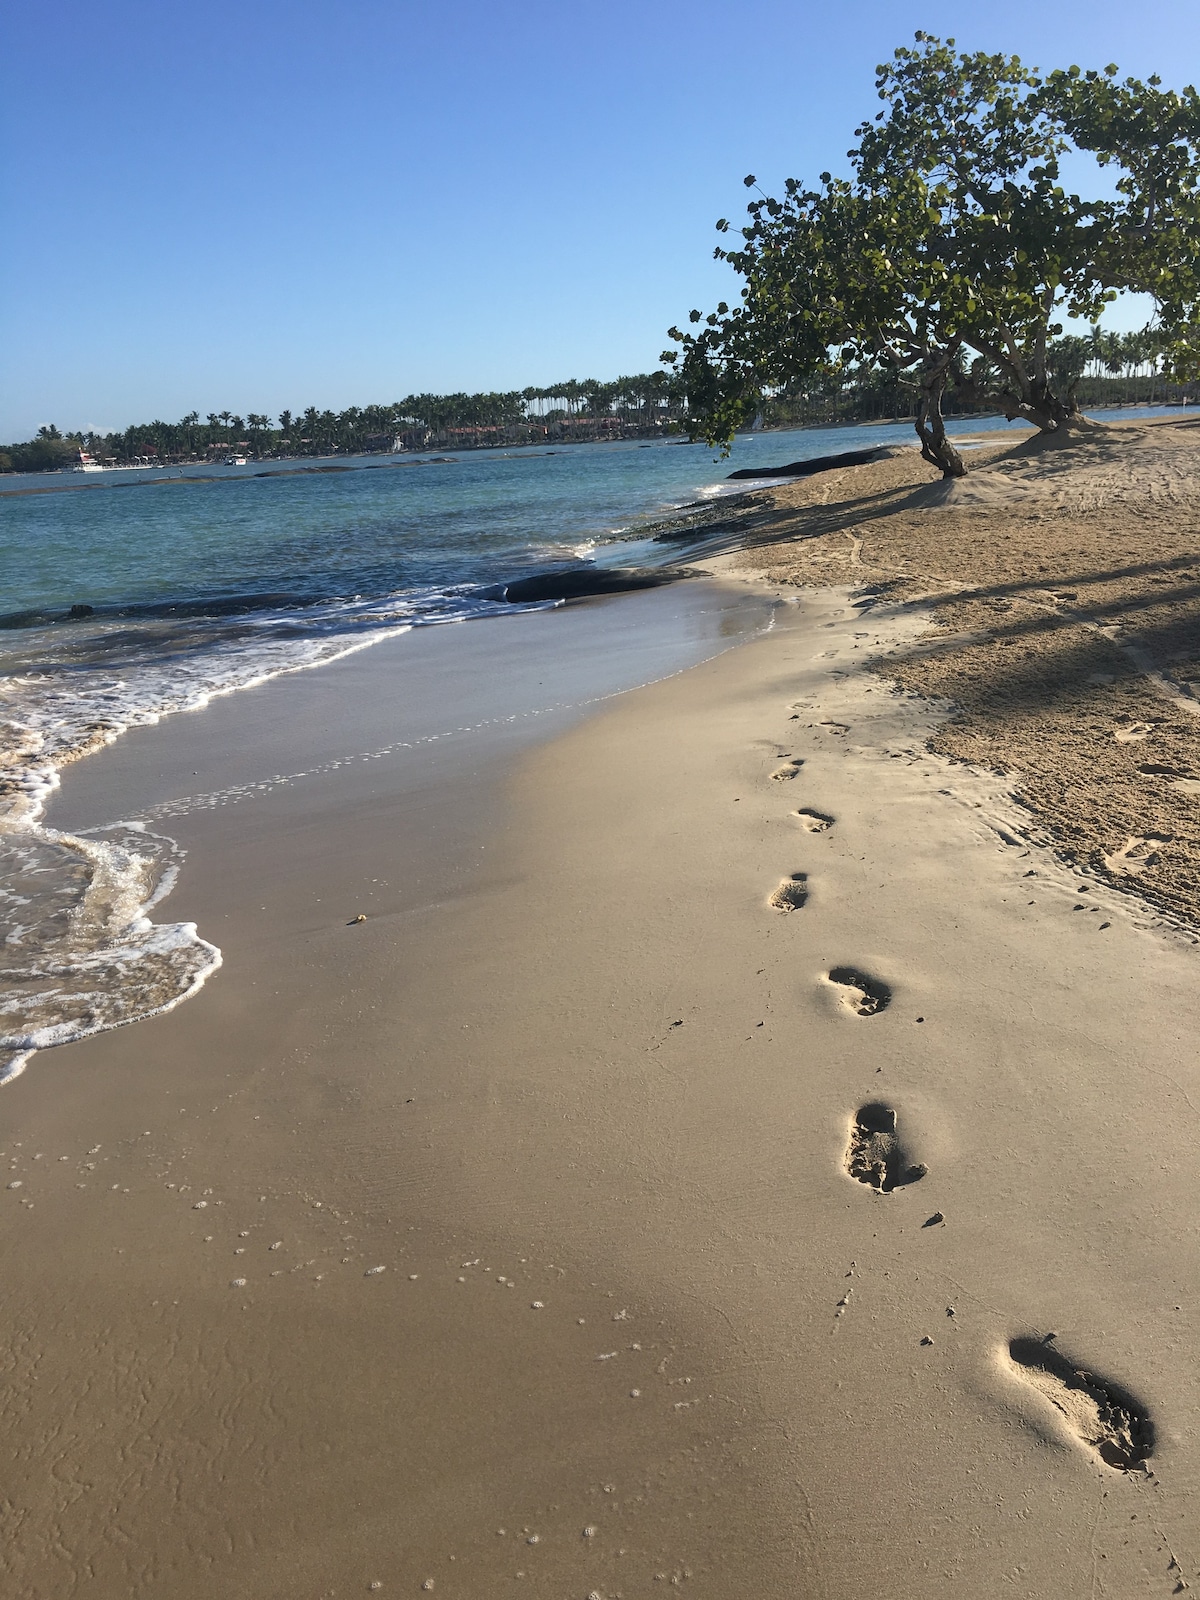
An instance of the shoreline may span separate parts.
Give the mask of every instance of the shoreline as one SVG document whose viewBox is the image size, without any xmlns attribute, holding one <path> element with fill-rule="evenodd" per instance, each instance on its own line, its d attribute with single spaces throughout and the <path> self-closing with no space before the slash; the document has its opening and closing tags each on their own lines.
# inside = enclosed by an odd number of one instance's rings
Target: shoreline
<svg viewBox="0 0 1200 1600">
<path fill-rule="evenodd" d="M 174 472 L 176 476 L 140 480 L 144 483 L 221 481 L 315 473 L 367 470 L 372 468 L 456 463 L 456 458 L 432 454 L 436 450 L 457 450 L 467 454 L 529 459 L 580 445 L 630 445 L 637 449 L 657 444 L 686 444 L 691 441 L 681 435 L 654 431 L 615 438 L 570 438 L 522 443 L 475 445 L 463 442 L 430 447 L 419 451 L 369 451 L 356 455 L 319 457 L 291 456 L 253 458 L 245 464 L 312 462 L 311 466 L 285 466 L 244 474 L 203 474 L 185 478 L 177 468 L 226 465 L 206 459 L 170 462 L 163 466 L 125 464 L 97 469 L 102 472 Z M 774 434 L 886 427 L 897 427 L 912 432 L 912 417 L 875 417 L 814 422 L 772 424 L 743 433 L 740 437 L 768 437 Z M 75 468 L 59 468 L 40 473 L 0 473 L 0 500 L 6 493 L 14 496 L 58 492 L 63 489 L 136 486 L 132 484 L 75 483 L 9 490 L 2 487 L 6 477 L 55 477 L 76 472 Z M 1189 402 L 1143 401 L 1090 406 L 1089 412 L 1108 413 L 1186 414 Z M 976 425 L 1004 424 L 1003 413 L 952 413 L 944 417 L 952 436 L 971 432 Z M 382 459 L 400 454 L 410 459 L 400 460 Z"/>
<path fill-rule="evenodd" d="M 194 992 L 215 955 L 184 922 L 154 929 L 139 910 L 155 890 L 159 856 L 170 871 L 171 840 L 143 845 L 127 828 L 92 838 L 72 838 L 42 824 L 43 805 L 68 767 L 135 729 L 277 676 L 327 663 L 423 624 L 507 613 L 591 594 L 614 594 L 689 575 L 676 563 L 663 571 L 615 570 L 612 557 L 654 563 L 661 551 L 616 540 L 591 563 L 582 558 L 593 546 L 525 533 L 457 550 L 436 521 L 426 550 L 393 530 L 389 549 L 395 578 L 408 572 L 408 587 L 372 598 L 388 565 L 364 555 L 365 599 L 337 553 L 317 538 L 318 556 L 329 560 L 309 594 L 241 592 L 223 572 L 207 571 L 208 590 L 187 601 L 187 559 L 174 552 L 184 593 L 167 578 L 138 595 L 138 552 L 119 545 L 111 559 L 126 579 L 92 589 L 82 581 L 67 611 L 63 571 L 31 564 L 26 598 L 59 595 L 59 603 L 5 615 L 8 686 L 0 763 L 0 895 L 13 928 L 6 950 L 5 989 L 14 990 L 0 1019 L 2 1078 L 17 1074 L 32 1047 L 162 1010 Z M 599 501 L 643 498 L 658 469 L 600 485 Z M 64 550 L 72 528 L 83 536 L 99 516 L 98 548 L 105 550 L 106 514 L 91 501 L 82 516 L 53 526 Z M 38 520 L 22 522 L 18 509 L 10 523 L 14 554 L 37 547 Z M 192 505 L 178 527 L 210 545 L 214 537 Z M 171 547 L 175 521 L 149 511 L 150 521 Z M 501 502 L 497 513 L 502 531 L 512 523 L 512 508 Z M 299 560 L 285 529 L 283 559 Z M 53 999 L 63 991 L 70 1002 L 65 1015 Z"/>
<path fill-rule="evenodd" d="M 860 478 L 834 480 L 770 492 L 779 521 L 757 550 L 711 559 L 755 606 L 784 593 L 772 631 L 610 701 L 497 760 L 468 739 L 429 741 L 421 771 L 352 736 L 352 719 L 383 720 L 396 689 L 396 643 L 129 736 L 70 772 L 59 815 L 78 825 L 119 814 L 123 792 L 168 808 L 190 853 L 169 907 L 210 932 L 229 958 L 214 983 L 171 1014 L 48 1052 L 8 1090 L 6 1274 L 14 1327 L 9 1496 L 23 1520 L 2 1561 L 21 1594 L 284 1597 L 382 1586 L 385 1592 L 653 1595 L 672 1581 L 700 1596 L 990 1595 L 1020 1566 L 1025 1593 L 1052 1600 L 1099 1562 L 1113 1593 L 1165 1593 L 1198 1575 L 1194 1233 L 1196 952 L 1115 886 L 1097 888 L 1015 829 L 1012 779 L 938 749 L 959 726 L 913 682 L 945 599 L 926 583 L 882 584 Z M 881 1194 L 851 1170 L 858 1116 L 875 1105 L 892 1111 L 905 1182 Z M 1151 1453 L 1124 1471 L 1095 1409 L 1064 1407 L 1060 1370 L 1092 1373 Z M 698 583 L 547 614 L 538 627 L 585 625 L 607 651 L 606 623 L 707 593 Z M 798 587 L 850 568 L 854 586 Z"/>
<path fill-rule="evenodd" d="M 472 759 L 485 767 L 533 738 L 545 737 L 608 698 L 682 669 L 772 621 L 767 596 L 709 583 L 669 594 L 659 583 L 617 585 L 650 601 L 634 608 L 591 601 L 583 614 L 571 599 L 549 611 L 515 608 L 509 616 L 471 619 L 483 626 L 464 635 L 437 629 L 410 628 L 208 698 L 165 719 L 131 724 L 59 768 L 27 802 L 31 816 L 16 818 L 6 842 L 30 859 L 17 863 L 32 885 L 88 867 L 93 879 L 80 900 L 67 881 L 62 892 L 78 904 L 56 938 L 52 903 L 49 934 L 28 952 L 14 940 L 6 976 L 17 997 L 7 1017 L 10 1054 L 0 1087 L 21 1075 L 32 1056 L 115 1027 L 135 1024 L 193 999 L 223 957 L 191 919 L 172 921 L 177 899 L 165 899 L 179 870 L 175 818 L 186 836 L 188 816 L 263 797 L 285 786 L 333 780 L 365 765 L 406 786 L 405 763 L 430 762 L 432 749 L 469 744 Z M 394 675 L 398 700 L 367 708 L 374 686 Z M 257 731 L 282 717 L 283 735 Z M 364 660 L 380 651 L 380 666 Z"/>
<path fill-rule="evenodd" d="M 409 452 L 371 452 L 356 456 L 262 458 L 245 464 L 262 470 L 225 472 L 225 462 L 178 462 L 160 466 L 122 466 L 101 471 L 159 473 L 164 476 L 121 482 L 68 482 L 7 489 L 5 478 L 72 477 L 74 469 L 57 469 L 46 473 L 0 474 L 0 498 L 78 490 L 190 483 L 244 482 L 259 479 L 438 465 L 462 465 L 459 457 L 433 453 L 450 448 L 469 458 L 500 460 L 528 460 L 565 453 L 584 446 L 623 449 L 666 447 L 707 448 L 681 434 L 656 434 L 645 438 L 565 440 L 524 444 L 476 446 L 464 445 L 430 446 L 428 450 Z M 908 444 L 913 434 L 912 418 L 878 418 L 874 419 L 774 425 L 741 433 L 736 437 L 743 443 L 786 435 L 887 428 L 899 430 Z M 951 437 L 1028 426 L 1020 422 L 1010 422 L 999 413 L 951 415 L 944 419 Z M 1187 415 L 1187 406 L 1158 403 L 1094 408 L 1102 413 L 1113 412 L 1156 415 Z M 182 469 L 204 466 L 215 470 L 185 476 Z"/>
</svg>

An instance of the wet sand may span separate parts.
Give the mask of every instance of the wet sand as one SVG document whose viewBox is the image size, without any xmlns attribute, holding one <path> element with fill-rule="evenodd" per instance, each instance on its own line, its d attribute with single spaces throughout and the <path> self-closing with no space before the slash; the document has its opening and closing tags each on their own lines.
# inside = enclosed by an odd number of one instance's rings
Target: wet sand
<svg viewBox="0 0 1200 1600">
<path fill-rule="evenodd" d="M 944 714 L 868 667 L 901 659 L 931 619 L 905 599 L 867 605 L 836 589 L 791 593 L 772 633 L 594 710 L 565 712 L 556 738 L 473 760 L 467 740 L 434 772 L 383 756 L 230 796 L 264 773 L 323 768 L 334 750 L 370 752 L 351 706 L 381 718 L 396 677 L 385 647 L 133 737 L 70 774 L 57 823 L 108 819 L 123 795 L 147 796 L 191 853 L 168 914 L 196 919 L 226 962 L 198 997 L 169 1015 L 41 1055 L 5 1093 L 4 1271 L 9 1314 L 6 1584 L 19 1595 L 324 1596 L 363 1592 L 640 1598 L 674 1587 L 705 1597 L 1171 1594 L 1200 1568 L 1195 1170 L 1200 1098 L 1194 937 L 1027 841 L 1006 781 L 927 750 Z M 193 764 L 225 803 L 171 812 Z M 629 615 L 697 586 L 599 603 Z"/>
</svg>

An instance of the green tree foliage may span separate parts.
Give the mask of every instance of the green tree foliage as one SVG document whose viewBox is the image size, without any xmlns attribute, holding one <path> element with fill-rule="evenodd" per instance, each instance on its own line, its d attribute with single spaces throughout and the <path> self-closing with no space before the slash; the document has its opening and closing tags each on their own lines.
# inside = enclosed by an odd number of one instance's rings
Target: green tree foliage
<svg viewBox="0 0 1200 1600">
<path fill-rule="evenodd" d="M 961 475 L 964 463 L 945 436 L 941 399 L 950 385 L 971 405 L 989 405 L 1049 432 L 1082 421 L 1066 374 L 1049 359 L 1065 315 L 1094 321 L 1122 288 L 1151 293 L 1172 369 L 1183 374 L 1197 351 L 1200 107 L 1193 89 L 1176 96 L 1135 80 L 1072 69 L 1043 78 L 1012 56 L 955 53 L 953 45 L 921 33 L 876 72 L 883 111 L 857 129 L 848 180 L 822 173 L 818 190 L 788 179 L 782 200 L 758 193 L 737 247 L 715 251 L 744 279 L 740 305 L 690 315 L 693 331 L 670 330 L 682 350 L 665 352 L 663 362 L 678 365 L 688 400 L 690 436 L 725 445 L 768 398 L 826 380 L 853 364 L 917 386 L 917 426 L 923 455 L 947 475 Z M 1086 200 L 1061 185 L 1060 158 L 1074 148 L 1118 169 L 1116 197 Z"/>
<path fill-rule="evenodd" d="M 58 469 L 76 460 L 81 446 L 80 435 L 63 435 L 53 423 L 41 427 L 33 440 L 9 447 L 4 453 L 9 458 L 9 467 L 0 469 L 38 472 Z"/>
<path fill-rule="evenodd" d="M 654 434 L 677 422 L 682 414 L 682 386 L 677 378 L 661 372 L 619 378 L 607 384 L 588 378 L 517 392 L 415 394 L 389 405 L 351 406 L 340 412 L 309 407 L 303 413 L 281 412 L 275 430 L 268 415 L 248 411 L 244 418 L 229 411 L 207 414 L 206 423 L 193 411 L 174 424 L 157 420 L 104 436 L 76 433 L 64 437 L 55 426 L 41 428 L 37 439 L 10 447 L 0 455 L 0 471 L 44 471 L 77 465 L 81 451 L 88 450 L 100 460 L 121 463 L 158 463 L 218 459 L 232 450 L 245 449 L 255 456 L 352 454 L 393 449 L 398 438 L 407 449 L 441 444 L 461 448 L 509 443 L 523 444 L 551 438 L 564 440 Z"/>
<path fill-rule="evenodd" d="M 688 416 L 683 376 L 661 371 L 602 382 L 586 378 L 513 393 L 411 395 L 393 404 L 280 413 L 276 429 L 266 415 L 247 412 L 244 422 L 231 412 L 208 414 L 204 423 L 194 411 L 173 425 L 162 421 L 135 425 L 119 434 L 67 433 L 49 424 L 33 440 L 0 450 L 0 472 L 36 472 L 74 467 L 85 450 L 100 462 L 165 464 L 220 459 L 242 444 L 260 459 L 391 451 L 398 438 L 404 448 L 451 447 L 455 449 L 594 439 L 647 438 L 691 426 L 695 437 L 702 431 Z M 1196 397 L 1192 390 L 1171 378 L 1170 345 L 1161 329 L 1116 335 L 1095 325 L 1086 336 L 1057 337 L 1047 346 L 1047 367 L 1057 392 L 1095 406 Z M 883 362 L 827 361 L 804 385 L 762 394 L 760 411 L 767 426 L 911 417 L 921 409 L 920 373 Z M 995 408 L 996 372 L 977 356 L 965 375 L 970 381 L 946 391 L 946 412 L 962 414 Z"/>
<path fill-rule="evenodd" d="M 1045 91 L 1074 147 L 1092 153 L 1101 167 L 1116 167 L 1119 201 L 1112 209 L 1106 264 L 1120 286 L 1151 294 L 1157 306 L 1157 345 L 1165 372 L 1182 379 L 1200 372 L 1200 96 L 1192 85 L 1179 92 L 1164 90 L 1157 75 L 1144 83 L 1131 77 L 1116 82 L 1116 69 L 1110 66 L 1103 73 L 1081 73 L 1077 67 L 1050 74 Z"/>
</svg>

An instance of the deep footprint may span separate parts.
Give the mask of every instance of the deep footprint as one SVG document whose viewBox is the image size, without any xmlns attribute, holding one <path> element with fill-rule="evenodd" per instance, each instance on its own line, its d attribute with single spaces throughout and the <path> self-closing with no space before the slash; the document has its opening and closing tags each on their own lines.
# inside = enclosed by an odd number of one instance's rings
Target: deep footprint
<svg viewBox="0 0 1200 1600">
<path fill-rule="evenodd" d="M 798 909 L 804 905 L 808 896 L 806 873 L 796 873 L 782 880 L 769 897 L 769 904 L 772 908 L 787 912 Z"/>
<path fill-rule="evenodd" d="M 815 833 L 824 831 L 833 826 L 835 818 L 810 808 L 801 808 L 795 814 L 803 828 L 807 831 Z"/>
<path fill-rule="evenodd" d="M 774 781 L 787 781 L 795 778 L 804 764 L 800 757 L 789 760 L 770 775 Z"/>
<path fill-rule="evenodd" d="M 1172 842 L 1173 835 L 1149 831 L 1146 836 L 1128 836 L 1123 846 L 1103 858 L 1105 867 L 1112 873 L 1127 876 L 1138 876 L 1148 868 L 1160 864 L 1163 856 L 1156 846 Z"/>
<path fill-rule="evenodd" d="M 851 1176 L 885 1194 L 923 1178 L 928 1170 L 923 1164 L 911 1162 L 897 1131 L 897 1112 L 882 1103 L 872 1102 L 858 1109 L 852 1129 L 846 1165 Z"/>
<path fill-rule="evenodd" d="M 1097 1453 L 1105 1464 L 1119 1471 L 1129 1471 L 1139 1466 L 1151 1456 L 1155 1441 L 1155 1427 L 1144 1409 L 1123 1388 L 1075 1365 L 1048 1340 L 1025 1336 L 1011 1340 L 1008 1353 L 1022 1376 L 1061 1412 L 1076 1435 Z"/>
<path fill-rule="evenodd" d="M 872 978 L 850 967 L 838 967 L 831 970 L 828 975 L 829 981 L 841 991 L 839 997 L 843 1005 L 859 1016 L 875 1015 L 887 1007 L 892 998 L 890 988 L 880 980 Z"/>
</svg>

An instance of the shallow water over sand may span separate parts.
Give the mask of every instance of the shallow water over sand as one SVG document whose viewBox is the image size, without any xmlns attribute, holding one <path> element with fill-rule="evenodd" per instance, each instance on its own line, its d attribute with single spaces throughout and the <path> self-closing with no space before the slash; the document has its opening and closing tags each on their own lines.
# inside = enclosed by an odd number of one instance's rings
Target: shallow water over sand
<svg viewBox="0 0 1200 1600">
<path fill-rule="evenodd" d="M 324 791 L 331 784 L 349 791 L 379 775 L 420 802 L 434 772 L 442 785 L 461 776 L 464 805 L 488 762 L 552 735 L 616 694 L 684 669 L 770 627 L 774 607 L 767 594 L 727 592 L 707 583 L 680 583 L 666 588 L 458 629 L 417 630 L 384 642 L 368 656 L 375 668 L 385 664 L 391 692 L 380 698 L 378 673 L 363 674 L 368 657 L 356 653 L 318 673 L 267 684 L 199 711 L 194 738 L 165 740 L 155 727 L 138 727 L 95 759 L 68 767 L 65 788 L 50 800 L 48 821 L 12 832 L 1 843 L 0 899 L 11 916 L 0 1009 L 0 1072 L 14 1076 L 33 1052 L 165 1010 L 193 993 L 222 961 L 209 927 L 153 921 L 150 914 L 173 884 L 184 853 L 171 835 L 189 836 L 188 822 L 283 791 Z M 408 893 L 429 863 L 430 833 L 415 812 Z M 461 819 L 441 801 L 433 832 L 457 850 Z M 289 704 L 304 703 L 302 725 L 275 712 L 286 687 Z"/>
<path fill-rule="evenodd" d="M 43 827 L 44 808 L 65 766 L 123 734 L 282 674 L 328 662 L 422 626 L 514 615 L 504 585 L 537 572 L 686 560 L 686 544 L 656 544 L 649 534 L 685 505 L 753 487 L 754 480 L 729 485 L 727 473 L 869 446 L 912 442 L 908 424 L 758 434 L 738 439 L 726 463 L 704 447 L 673 441 L 468 453 L 460 459 L 368 458 L 322 466 L 288 463 L 112 476 L 79 488 L 69 474 L 0 483 L 0 917 L 0 1081 L 19 1067 L 29 1051 L 159 1010 L 194 992 L 220 956 L 191 924 L 154 924 L 147 914 L 172 883 L 172 839 L 156 835 L 146 803 L 103 819 L 101 833 L 72 836 Z M 686 665 L 689 646 L 674 654 L 669 632 L 665 658 Z M 972 432 L 1005 425 L 997 419 L 970 419 Z"/>
</svg>

